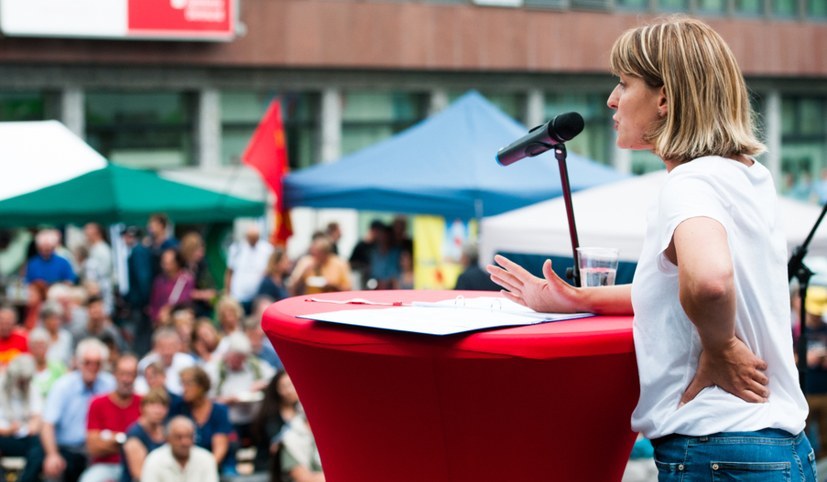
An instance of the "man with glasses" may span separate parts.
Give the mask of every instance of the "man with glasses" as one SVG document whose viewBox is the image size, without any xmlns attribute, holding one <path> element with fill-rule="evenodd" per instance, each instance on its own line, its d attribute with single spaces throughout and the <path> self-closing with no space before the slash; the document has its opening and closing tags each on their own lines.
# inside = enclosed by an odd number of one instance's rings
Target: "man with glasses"
<svg viewBox="0 0 827 482">
<path fill-rule="evenodd" d="M 34 457 L 26 463 L 42 464 L 44 475 L 48 478 L 59 478 L 62 474 L 64 482 L 76 482 L 87 465 L 86 436 L 88 408 L 93 397 L 113 391 L 116 387 L 115 379 L 111 374 L 101 370 L 103 363 L 108 359 L 109 353 L 107 347 L 99 340 L 91 338 L 82 341 L 78 344 L 75 355 L 78 369 L 61 376 L 54 384 L 48 396 L 44 409 L 41 439 L 45 457 Z"/>
<path fill-rule="evenodd" d="M 144 462 L 141 481 L 164 482 L 218 482 L 218 472 L 215 460 L 210 452 L 195 445 L 195 425 L 191 420 L 183 416 L 176 416 L 167 424 L 167 443 L 149 453 Z"/>
</svg>

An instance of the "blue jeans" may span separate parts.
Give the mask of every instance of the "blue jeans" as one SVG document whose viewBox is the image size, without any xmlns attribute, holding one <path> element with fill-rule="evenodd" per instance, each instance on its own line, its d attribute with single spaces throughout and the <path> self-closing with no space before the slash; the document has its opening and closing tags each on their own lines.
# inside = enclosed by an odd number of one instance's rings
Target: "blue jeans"
<svg viewBox="0 0 827 482">
<path fill-rule="evenodd" d="M 729 432 L 697 437 L 675 435 L 653 440 L 655 451 L 655 460 L 659 473 L 659 482 L 743 481 L 766 482 L 816 482 L 816 459 L 811 445 L 803 432 L 794 436 L 784 431 L 775 429 L 766 429 L 754 432 Z"/>
</svg>

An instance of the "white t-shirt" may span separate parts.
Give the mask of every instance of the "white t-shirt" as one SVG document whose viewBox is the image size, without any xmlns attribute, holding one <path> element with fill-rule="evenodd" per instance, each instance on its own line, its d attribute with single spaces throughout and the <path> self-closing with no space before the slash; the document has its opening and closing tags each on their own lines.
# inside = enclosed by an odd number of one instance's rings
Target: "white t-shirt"
<svg viewBox="0 0 827 482">
<path fill-rule="evenodd" d="M 675 167 L 668 175 L 657 203 L 649 209 L 647 232 L 632 286 L 632 300 L 635 312 L 634 335 L 641 394 L 632 418 L 632 428 L 650 439 L 672 434 L 696 436 L 728 431 L 751 431 L 775 427 L 796 434 L 803 430 L 808 408 L 799 386 L 794 360 L 790 318 L 786 243 L 772 178 L 768 170 L 757 162 L 749 167 L 735 161 L 718 157 L 703 157 Z M 699 334 L 679 303 L 678 268 L 663 255 L 678 224 L 692 217 L 707 217 L 716 220 L 725 228 L 733 263 L 736 294 L 736 335 L 759 357 L 767 362 L 770 394 L 768 403 L 748 403 L 717 387 L 707 387 L 693 400 L 678 409 L 679 399 L 696 373 L 701 347 Z"/>
<path fill-rule="evenodd" d="M 266 241 L 260 240 L 252 247 L 245 239 L 231 245 L 228 253 L 227 266 L 232 272 L 230 291 L 231 296 L 239 301 L 250 301 L 255 297 L 265 272 L 269 258 L 273 251 L 273 246 Z"/>
<path fill-rule="evenodd" d="M 165 444 L 147 454 L 142 469 L 141 482 L 218 482 L 218 471 L 215 460 L 210 451 L 194 445 L 190 450 L 189 460 L 183 468 L 173 457 L 170 445 Z"/>
</svg>

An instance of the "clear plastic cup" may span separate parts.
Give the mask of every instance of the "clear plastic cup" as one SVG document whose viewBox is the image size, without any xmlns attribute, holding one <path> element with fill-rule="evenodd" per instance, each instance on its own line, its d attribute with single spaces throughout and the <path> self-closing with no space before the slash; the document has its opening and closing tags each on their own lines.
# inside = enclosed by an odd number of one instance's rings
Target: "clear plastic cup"
<svg viewBox="0 0 827 482">
<path fill-rule="evenodd" d="M 618 249 L 613 248 L 595 247 L 579 247 L 577 250 L 581 284 L 584 287 L 610 286 L 615 284 L 619 253 Z"/>
</svg>

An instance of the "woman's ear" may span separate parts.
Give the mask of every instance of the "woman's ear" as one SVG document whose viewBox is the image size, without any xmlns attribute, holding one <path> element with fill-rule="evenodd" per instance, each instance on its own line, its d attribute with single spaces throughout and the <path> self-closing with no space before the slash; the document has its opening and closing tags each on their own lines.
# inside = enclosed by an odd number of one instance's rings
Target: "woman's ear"
<svg viewBox="0 0 827 482">
<path fill-rule="evenodd" d="M 665 117 L 668 113 L 668 104 L 665 90 L 665 86 L 662 86 L 659 91 L 658 104 L 658 114 L 661 118 Z"/>
</svg>

